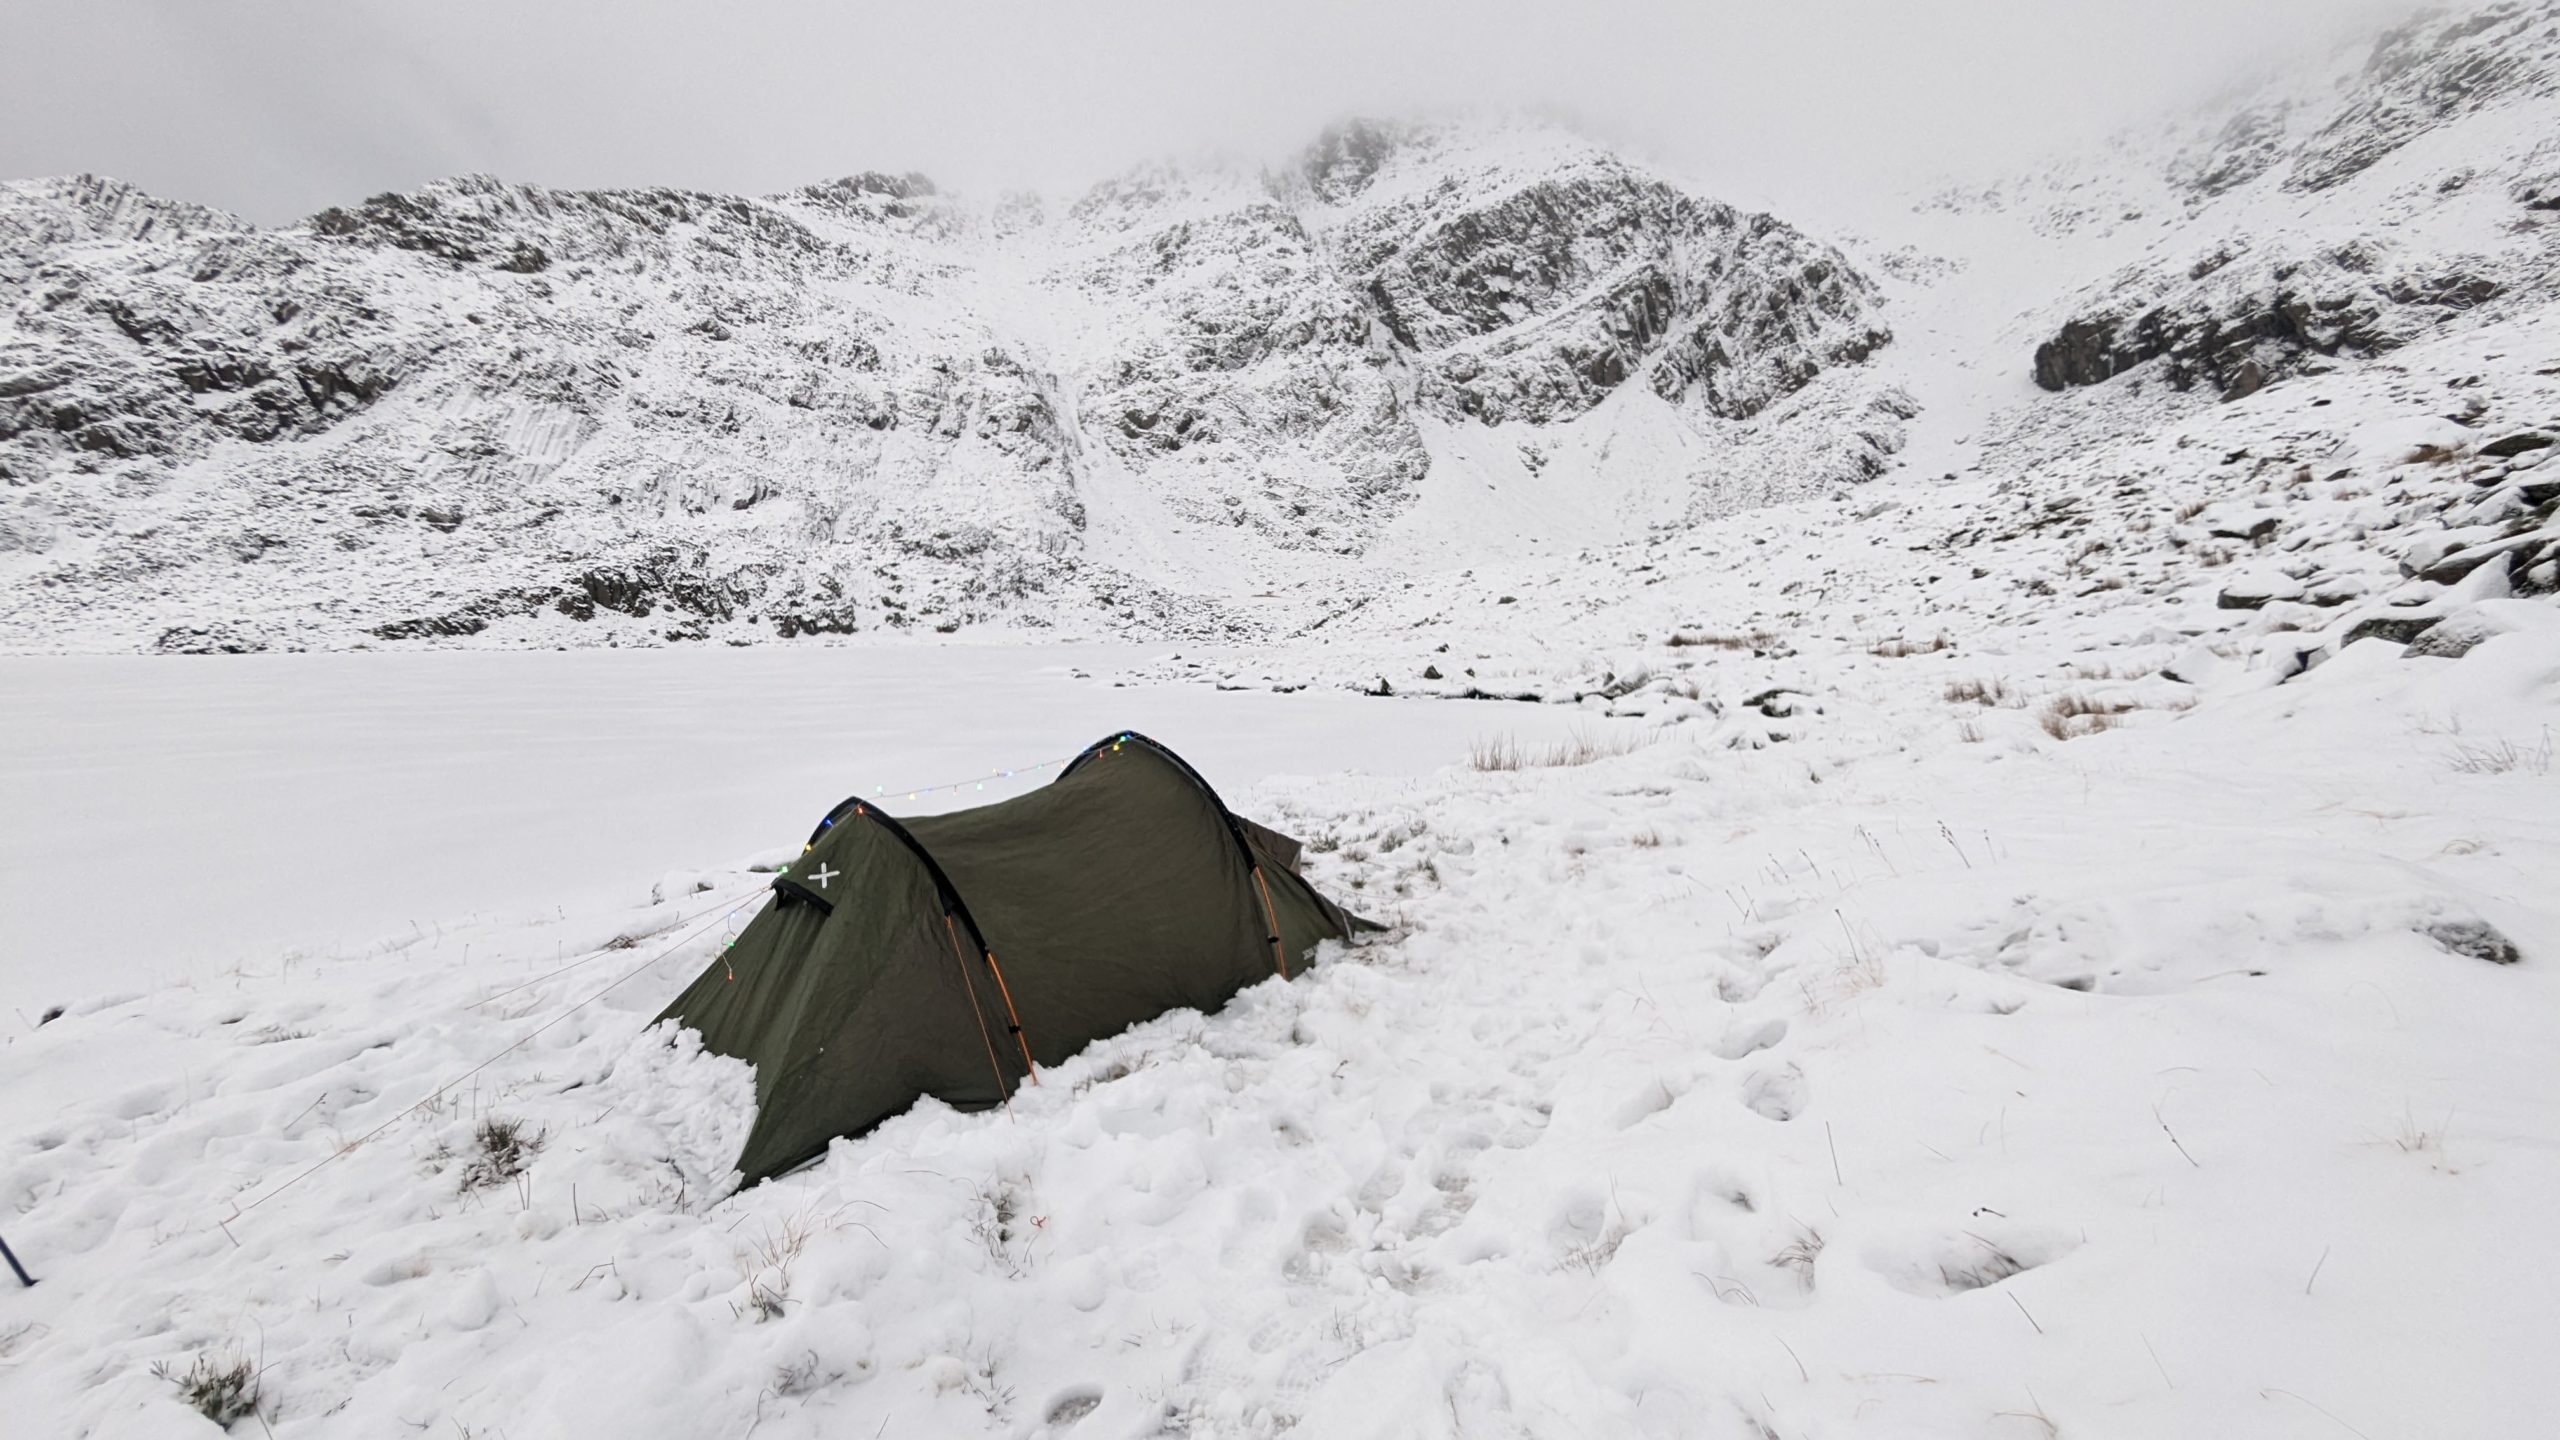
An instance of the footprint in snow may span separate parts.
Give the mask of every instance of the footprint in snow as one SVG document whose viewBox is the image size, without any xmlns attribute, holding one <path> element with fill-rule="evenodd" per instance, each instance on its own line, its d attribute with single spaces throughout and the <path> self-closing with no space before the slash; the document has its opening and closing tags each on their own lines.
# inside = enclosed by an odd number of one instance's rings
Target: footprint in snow
<svg viewBox="0 0 2560 1440">
<path fill-rule="evenodd" d="M 1614 1127 L 1623 1131 L 1671 1107 L 1687 1087 L 1667 1077 L 1649 1081 L 1619 1105 L 1611 1118 Z"/>
<path fill-rule="evenodd" d="M 1051 1400 L 1045 1411 L 1044 1422 L 1052 1436 L 1060 1435 L 1094 1412 L 1102 1404 L 1103 1392 L 1099 1386 L 1072 1386 Z"/>
<path fill-rule="evenodd" d="M 1793 1063 L 1778 1068 L 1757 1070 L 1745 1079 L 1741 1098 L 1746 1107 L 1770 1120 L 1788 1122 L 1803 1112 L 1809 1102 L 1809 1087 L 1801 1071 Z"/>
<path fill-rule="evenodd" d="M 1328 1212 L 1311 1216 L 1302 1230 L 1300 1246 L 1283 1263 L 1283 1276 L 1293 1281 L 1304 1283 L 1318 1280 L 1330 1266 L 1332 1258 L 1348 1251 L 1351 1246 L 1347 1227 L 1340 1217 Z"/>
<path fill-rule="evenodd" d="M 1945 1298 L 1995 1286 L 2017 1275 L 2061 1259 L 2081 1244 L 2075 1233 L 2051 1227 L 2006 1223 L 1997 1225 L 1916 1235 L 1871 1244 L 1864 1255 L 1867 1264 L 1891 1285 L 1905 1293 L 1928 1298 Z"/>
<path fill-rule="evenodd" d="M 1374 1212 L 1381 1210 L 1405 1185 L 1407 1160 L 1402 1157 L 1392 1157 L 1381 1164 L 1356 1192 L 1355 1203 L 1358 1209 Z"/>
<path fill-rule="evenodd" d="M 1610 1198 L 1597 1190 L 1585 1189 L 1569 1194 L 1551 1215 L 1546 1234 L 1559 1267 L 1577 1267 L 1596 1273 L 1610 1262 L 1630 1230 Z"/>
<path fill-rule="evenodd" d="M 1720 1058 L 1730 1061 L 1739 1060 L 1775 1045 L 1785 1037 L 1789 1030 L 1788 1022 L 1781 1017 L 1752 1024 L 1737 1024 L 1710 1046 L 1711 1050 Z"/>
<path fill-rule="evenodd" d="M 155 1084 L 127 1091 L 113 1103 L 110 1112 L 117 1119 L 132 1122 L 151 1117 L 176 1107 L 179 1101 L 178 1087 L 164 1084 Z"/>
</svg>

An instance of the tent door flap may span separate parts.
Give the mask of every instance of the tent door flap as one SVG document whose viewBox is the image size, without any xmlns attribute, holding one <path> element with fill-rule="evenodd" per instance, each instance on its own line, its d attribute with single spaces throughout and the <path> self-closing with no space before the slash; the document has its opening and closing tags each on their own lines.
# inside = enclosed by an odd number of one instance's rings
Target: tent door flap
<svg viewBox="0 0 2560 1440">
<path fill-rule="evenodd" d="M 772 885 L 777 897 L 777 903 L 783 905 L 803 903 L 815 906 L 822 914 L 831 916 L 834 906 L 831 900 L 788 876 L 777 876 Z"/>
</svg>

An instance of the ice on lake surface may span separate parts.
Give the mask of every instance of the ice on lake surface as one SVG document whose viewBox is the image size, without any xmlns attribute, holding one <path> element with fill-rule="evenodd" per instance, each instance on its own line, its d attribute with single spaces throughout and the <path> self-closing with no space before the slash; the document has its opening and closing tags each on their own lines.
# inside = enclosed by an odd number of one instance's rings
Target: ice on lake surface
<svg viewBox="0 0 2560 1440">
<path fill-rule="evenodd" d="M 1591 722 L 1562 707 L 1376 699 L 1342 691 L 1219 691 L 1207 685 L 1112 685 L 1111 672 L 1172 650 L 1084 645 L 229 656 L 0 658 L 0 716 L 11 743 L 0 757 L 0 1004 L 30 1009 L 105 990 L 214 978 L 237 963 L 270 970 L 289 952 L 336 953 L 440 920 L 631 901 L 670 869 L 713 865 L 796 840 L 839 798 L 885 787 L 891 809 L 919 812 L 998 800 L 1055 774 L 1043 769 L 1007 781 L 989 772 L 1066 758 L 1111 729 L 1136 728 L 1179 750 L 1241 810 L 1252 785 L 1275 773 L 1421 772 L 1465 759 L 1469 741 L 1502 732 L 1540 740 Z M 987 787 L 903 800 L 905 788 L 981 776 Z"/>
</svg>

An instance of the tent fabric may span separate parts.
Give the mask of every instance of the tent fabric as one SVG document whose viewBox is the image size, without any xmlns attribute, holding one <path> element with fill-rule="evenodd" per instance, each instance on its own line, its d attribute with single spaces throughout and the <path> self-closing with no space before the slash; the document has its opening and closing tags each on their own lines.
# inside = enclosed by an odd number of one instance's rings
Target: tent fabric
<svg viewBox="0 0 2560 1440">
<path fill-rule="evenodd" d="M 995 805 L 899 822 L 864 800 L 846 800 L 819 825 L 806 851 L 774 880 L 775 899 L 659 1017 L 699 1031 L 706 1048 L 755 1066 L 758 1112 L 737 1164 L 747 1184 L 820 1156 L 834 1137 L 859 1134 L 929 1095 L 965 1110 L 996 1106 L 1033 1073 L 1133 1024 L 1180 1007 L 1214 1011 L 1241 988 L 1301 969 L 1320 941 L 1375 927 L 1325 900 L 1296 873 L 1298 842 L 1229 813 L 1209 785 L 1167 748 L 1124 731 L 1092 746 L 1045 788 Z"/>
</svg>

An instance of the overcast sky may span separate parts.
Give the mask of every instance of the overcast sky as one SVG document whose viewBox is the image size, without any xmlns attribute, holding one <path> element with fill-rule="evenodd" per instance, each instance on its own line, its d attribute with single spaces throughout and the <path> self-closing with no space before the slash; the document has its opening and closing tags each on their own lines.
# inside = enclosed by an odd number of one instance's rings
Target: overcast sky
<svg viewBox="0 0 2560 1440">
<path fill-rule="evenodd" d="M 1873 187 L 1919 172 L 2012 159 L 2195 99 L 2248 68 L 2325 49 L 2410 7 L 2408 0 L 1268 0 L 917 0 L 901 4 L 780 0 L 333 0 L 6 0 L 7 67 L 0 88 L 0 177 L 95 171 L 272 222 L 442 175 L 476 170 L 567 187 L 660 184 L 761 193 L 862 169 L 923 170 L 955 188 L 1051 187 L 1094 179 L 1146 158 L 1211 150 L 1276 155 L 1345 113 L 1413 113 L 1479 105 L 1541 109 L 1733 191 L 1778 198 L 1820 187 Z"/>
</svg>

